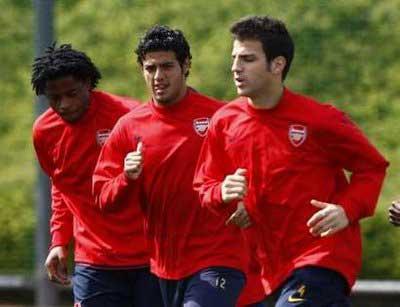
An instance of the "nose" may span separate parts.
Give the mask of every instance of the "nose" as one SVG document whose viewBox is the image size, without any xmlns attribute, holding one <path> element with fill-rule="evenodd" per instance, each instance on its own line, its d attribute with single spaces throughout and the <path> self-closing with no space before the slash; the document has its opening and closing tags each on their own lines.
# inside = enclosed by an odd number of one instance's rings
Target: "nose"
<svg viewBox="0 0 400 307">
<path fill-rule="evenodd" d="M 62 96 L 59 101 L 59 105 L 58 107 L 60 111 L 64 111 L 69 109 L 71 104 L 71 99 L 67 98 L 69 97 Z"/>
<path fill-rule="evenodd" d="M 231 71 L 235 73 L 236 72 L 240 72 L 242 69 L 240 61 L 238 57 L 234 57 L 233 60 L 231 68 Z"/>
<path fill-rule="evenodd" d="M 154 75 L 154 80 L 155 80 L 159 81 L 163 79 L 163 73 L 161 68 L 159 67 L 157 67 Z"/>
</svg>

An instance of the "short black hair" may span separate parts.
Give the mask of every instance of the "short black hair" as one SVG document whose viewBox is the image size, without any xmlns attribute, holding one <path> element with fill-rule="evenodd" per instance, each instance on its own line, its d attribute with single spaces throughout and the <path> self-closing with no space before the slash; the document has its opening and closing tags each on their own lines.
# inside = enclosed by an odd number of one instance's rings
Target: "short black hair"
<svg viewBox="0 0 400 307">
<path fill-rule="evenodd" d="M 287 73 L 289 72 L 290 66 L 294 56 L 294 43 L 285 25 L 282 21 L 266 16 L 248 16 L 250 17 L 245 17 L 236 22 L 231 26 L 230 31 L 233 35 L 233 38 L 240 41 L 247 40 L 257 40 L 261 42 L 267 61 L 270 62 L 278 56 L 283 56 L 286 60 L 286 65 L 282 73 L 282 81 L 286 78 Z"/>
<path fill-rule="evenodd" d="M 173 51 L 175 54 L 177 59 L 181 66 L 182 66 L 187 59 L 189 63 L 192 58 L 190 51 L 190 47 L 181 30 L 173 29 L 163 25 L 155 25 L 146 32 L 144 36 L 140 39 L 139 43 L 135 52 L 137 55 L 137 61 L 142 67 L 143 61 L 147 53 L 151 52 L 160 51 Z"/>
<path fill-rule="evenodd" d="M 45 91 L 47 81 L 58 79 L 63 77 L 72 76 L 78 80 L 90 80 L 91 90 L 96 87 L 98 82 L 101 78 L 101 74 L 97 68 L 86 54 L 72 48 L 71 44 L 62 44 L 58 48 L 54 42 L 50 47 L 47 48 L 42 56 L 35 58 L 32 67 L 32 73 L 31 82 L 33 89 L 37 95 L 42 95 Z"/>
</svg>

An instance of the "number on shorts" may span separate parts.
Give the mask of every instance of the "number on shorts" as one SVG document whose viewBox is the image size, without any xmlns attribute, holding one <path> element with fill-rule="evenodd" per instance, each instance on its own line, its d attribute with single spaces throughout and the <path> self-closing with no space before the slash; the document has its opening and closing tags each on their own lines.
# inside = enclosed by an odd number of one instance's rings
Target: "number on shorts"
<svg viewBox="0 0 400 307">
<path fill-rule="evenodd" d="M 218 287 L 224 290 L 225 290 L 226 280 L 225 278 L 221 277 L 217 277 L 216 280 L 216 287 Z"/>
</svg>

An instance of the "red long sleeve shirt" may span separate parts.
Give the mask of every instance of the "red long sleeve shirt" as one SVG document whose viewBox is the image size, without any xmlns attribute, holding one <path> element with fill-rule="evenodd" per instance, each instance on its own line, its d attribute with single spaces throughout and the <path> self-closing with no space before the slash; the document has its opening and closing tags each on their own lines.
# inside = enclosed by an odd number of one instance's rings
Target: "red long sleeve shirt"
<svg viewBox="0 0 400 307">
<path fill-rule="evenodd" d="M 347 280 L 351 287 L 354 283 L 361 264 L 361 242 L 359 220 L 373 214 L 388 163 L 368 141 L 354 124 L 341 112 L 329 105 L 320 104 L 313 100 L 285 89 L 281 99 L 275 108 L 267 110 L 256 109 L 249 104 L 246 98 L 240 98 L 220 109 L 213 118 L 201 152 L 194 182 L 195 187 L 200 191 L 203 204 L 217 210 L 224 210 L 227 206 L 221 202 L 221 183 L 225 175 L 233 173 L 237 168 L 246 168 L 248 172 L 249 191 L 245 200 L 245 204 L 254 223 L 259 249 L 258 256 L 261 262 L 264 287 L 268 294 L 278 287 L 295 268 L 313 265 L 329 268 L 340 272 Z M 310 204 L 311 199 L 342 205 L 350 221 L 350 226 L 331 236 L 320 238 L 312 237 L 306 224 L 308 220 L 318 209 Z M 347 182 L 343 169 L 351 172 L 351 179 Z"/>
<path fill-rule="evenodd" d="M 131 199 L 139 193 L 141 200 L 141 206 L 145 213 L 146 229 L 151 248 L 151 269 L 157 276 L 167 279 L 182 279 L 204 268 L 214 266 L 225 266 L 245 271 L 244 243 L 238 228 L 224 225 L 228 216 L 218 216 L 200 205 L 198 194 L 192 189 L 193 175 L 200 148 L 208 126 L 209 119 L 222 104 L 189 89 L 186 96 L 180 101 L 173 105 L 165 107 L 159 106 L 151 101 L 125 116 L 118 122 L 107 143 L 103 148 L 94 173 L 93 186 L 98 205 L 105 210 L 111 210 L 115 207 L 129 207 L 138 205 Z M 143 141 L 143 168 L 138 180 L 131 180 L 126 178 L 123 171 L 124 158 L 128 152 L 135 151 L 139 140 Z"/>
<path fill-rule="evenodd" d="M 254 232 L 254 227 L 249 227 L 243 231 L 247 247 L 247 251 L 249 254 L 249 261 L 248 268 L 246 276 L 246 283 L 240 295 L 237 303 L 237 307 L 245 307 L 262 301 L 266 297 L 265 292 L 262 284 L 261 273 L 261 267 L 258 260 L 256 256 L 257 244 L 256 237 L 253 232 Z"/>
<path fill-rule="evenodd" d="M 90 98 L 90 103 L 88 109 L 81 119 L 75 123 L 68 123 L 50 108 L 35 121 L 33 129 L 33 140 L 38 159 L 42 168 L 51 179 L 52 185 L 51 247 L 68 245 L 75 238 L 75 262 L 96 266 L 117 267 L 131 267 L 148 265 L 149 257 L 143 231 L 143 217 L 136 206 L 124 207 L 109 213 L 103 213 L 94 206 L 94 200 L 92 196 L 92 175 L 101 147 L 118 119 L 139 104 L 137 102 L 99 91 L 92 91 Z"/>
</svg>

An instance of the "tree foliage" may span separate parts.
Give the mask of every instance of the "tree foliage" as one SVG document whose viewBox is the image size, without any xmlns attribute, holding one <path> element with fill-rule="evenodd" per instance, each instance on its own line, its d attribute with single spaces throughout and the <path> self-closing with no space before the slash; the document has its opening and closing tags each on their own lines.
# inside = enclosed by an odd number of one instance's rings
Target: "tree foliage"
<svg viewBox="0 0 400 307">
<path fill-rule="evenodd" d="M 400 38 L 395 29 L 400 28 L 400 0 L 383 0 L 378 2 L 370 0 L 336 1 L 319 0 L 245 1 L 235 0 L 213 1 L 191 1 L 175 0 L 151 2 L 142 0 L 104 0 L 88 1 L 69 0 L 56 2 L 56 33 L 58 43 L 72 43 L 75 48 L 85 50 L 104 74 L 99 88 L 120 94 L 129 95 L 145 100 L 147 96 L 134 53 L 135 47 L 141 34 L 151 25 L 164 24 L 184 30 L 192 48 L 193 60 L 189 83 L 204 93 L 227 100 L 235 96 L 230 70 L 231 40 L 228 29 L 233 21 L 245 15 L 266 14 L 285 20 L 296 42 L 296 55 L 286 84 L 293 89 L 334 104 L 349 113 L 390 161 L 391 165 L 378 208 L 377 216 L 364 222 L 364 262 L 363 277 L 386 278 L 400 278 L 400 250 L 396 247 L 400 239 L 400 231 L 388 225 L 386 218 L 386 209 L 390 201 L 399 197 L 400 139 L 400 126 L 396 123 L 400 115 L 400 63 L 397 59 Z M 33 121 L 34 97 L 29 84 L 31 64 L 33 56 L 33 10 L 31 1 L 0 0 L 2 11 L 0 15 L 0 49 L 1 67 L 0 82 L 2 97 L 0 120 L 0 157 L 1 167 L 0 186 L 0 271 L 13 271 L 28 270 L 32 268 L 33 243 L 32 239 L 35 223 L 33 196 L 35 173 L 35 161 L 31 143 L 31 125 Z"/>
</svg>

